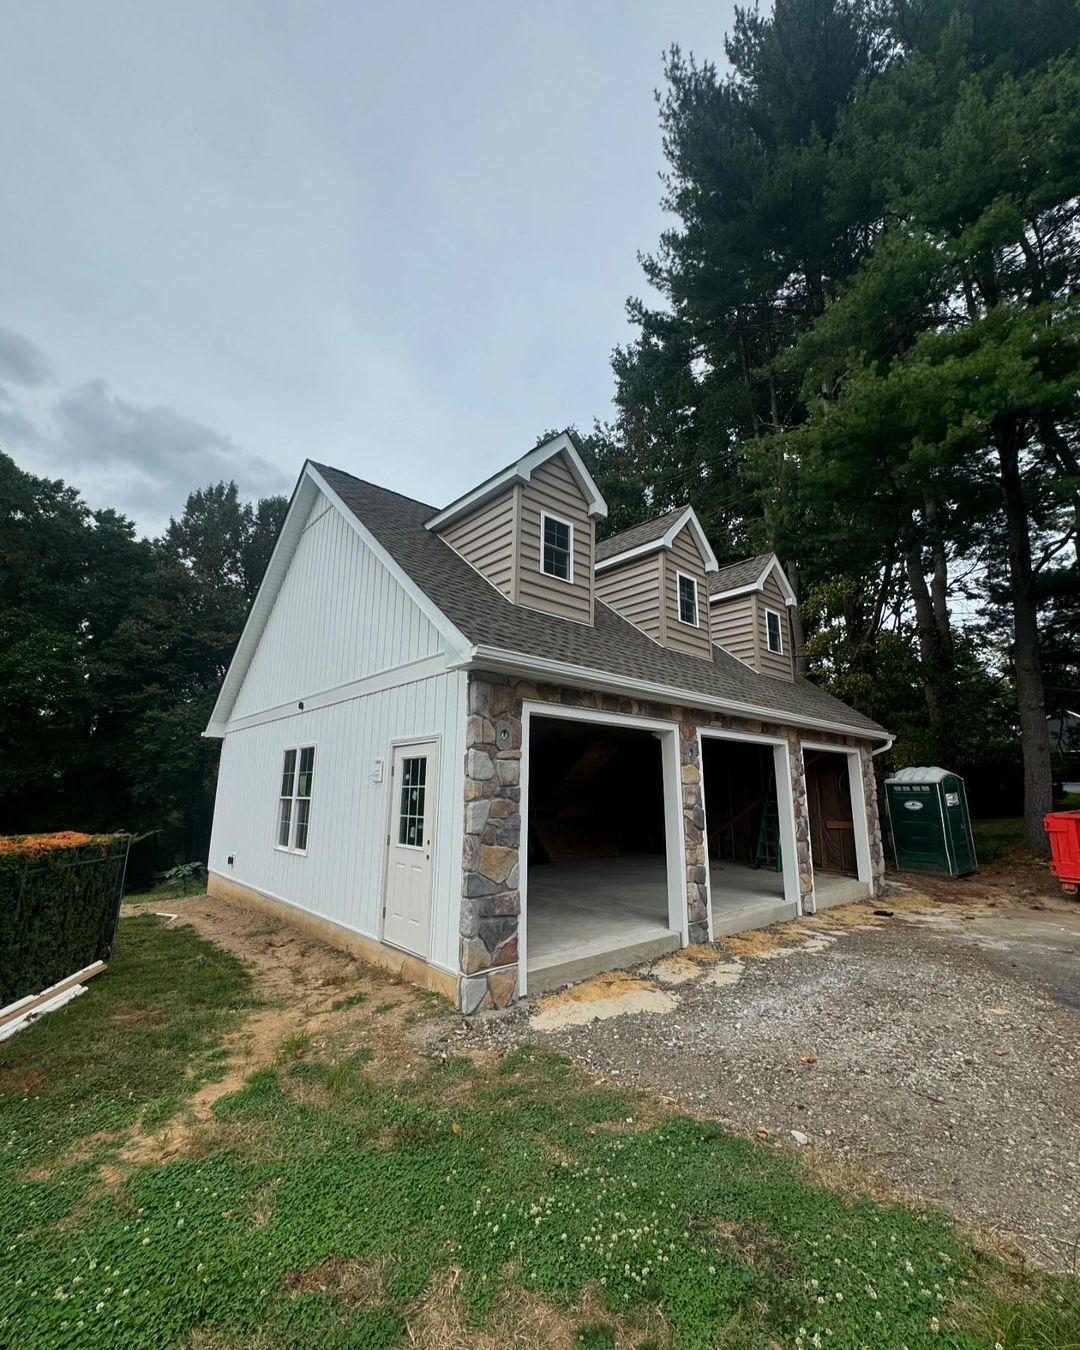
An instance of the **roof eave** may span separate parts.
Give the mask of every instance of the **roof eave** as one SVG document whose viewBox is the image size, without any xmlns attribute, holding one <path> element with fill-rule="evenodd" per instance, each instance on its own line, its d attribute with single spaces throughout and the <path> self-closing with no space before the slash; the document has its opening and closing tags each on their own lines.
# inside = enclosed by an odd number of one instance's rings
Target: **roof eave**
<svg viewBox="0 0 1080 1350">
<path fill-rule="evenodd" d="M 468 658 L 458 663 L 456 668 L 524 676 L 633 697 L 642 696 L 658 701 L 716 711 L 820 731 L 849 735 L 861 740 L 892 741 L 891 733 L 880 727 L 865 727 L 802 715 L 774 708 L 753 705 L 621 675 L 485 645 L 477 645 Z"/>
<path fill-rule="evenodd" d="M 696 538 L 704 560 L 706 572 L 717 571 L 719 565 L 702 527 L 692 507 L 689 506 L 676 517 L 671 526 L 659 537 L 601 560 L 595 564 L 594 571 L 599 573 L 638 557 L 664 549 L 670 550 L 677 535 L 689 524 Z"/>
</svg>

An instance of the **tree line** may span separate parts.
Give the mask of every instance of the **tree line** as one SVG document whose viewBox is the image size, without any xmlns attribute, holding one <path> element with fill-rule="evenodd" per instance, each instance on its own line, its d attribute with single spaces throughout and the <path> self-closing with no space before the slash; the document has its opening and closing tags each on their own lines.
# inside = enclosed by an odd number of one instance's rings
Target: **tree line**
<svg viewBox="0 0 1080 1350">
<path fill-rule="evenodd" d="M 666 166 L 663 201 L 673 221 L 642 265 L 655 300 L 629 302 L 635 338 L 613 354 L 614 416 L 578 438 L 619 528 L 691 500 L 723 559 L 775 549 L 800 597 L 794 617 L 799 669 L 899 733 L 893 763 L 940 762 L 965 773 L 984 810 L 1007 812 L 1009 781 L 1022 779 L 1028 842 L 1040 852 L 1053 775 L 1044 716 L 1080 701 L 1080 229 L 1080 10 L 1075 0 L 776 0 L 769 13 L 740 8 L 725 46 L 728 70 L 671 49 L 658 102 Z M 199 489 L 158 539 L 140 539 L 123 515 L 89 508 L 71 486 L 30 475 L 0 456 L 0 830 L 123 829 L 149 834 L 148 865 L 206 856 L 218 746 L 201 736 L 287 505 L 282 496 L 244 503 L 233 483 Z"/>
<path fill-rule="evenodd" d="M 277 495 L 252 504 L 241 500 L 235 483 L 212 485 L 191 494 L 182 513 L 158 539 L 137 538 L 133 523 L 113 510 L 91 510 L 73 487 L 22 471 L 9 456 L 0 457 L 0 834 L 73 828 L 89 831 L 127 830 L 145 838 L 132 857 L 141 874 L 206 855 L 219 745 L 201 738 L 250 605 L 261 579 L 288 501 Z"/>
<path fill-rule="evenodd" d="M 663 203 L 674 221 L 642 266 L 659 303 L 629 302 L 636 338 L 614 354 L 616 416 L 581 439 L 618 528 L 690 498 L 714 540 L 732 556 L 774 548 L 800 596 L 796 619 L 799 666 L 900 733 L 899 754 L 965 769 L 1004 768 L 1018 745 L 1028 843 L 1045 852 L 1041 815 L 1052 806 L 1052 770 L 1045 718 L 1080 692 L 1080 574 L 1076 565 L 1080 516 L 1080 62 L 1080 10 L 1074 0 L 776 0 L 770 13 L 740 8 L 725 46 L 729 71 L 671 49 L 658 102 L 666 164 Z"/>
</svg>

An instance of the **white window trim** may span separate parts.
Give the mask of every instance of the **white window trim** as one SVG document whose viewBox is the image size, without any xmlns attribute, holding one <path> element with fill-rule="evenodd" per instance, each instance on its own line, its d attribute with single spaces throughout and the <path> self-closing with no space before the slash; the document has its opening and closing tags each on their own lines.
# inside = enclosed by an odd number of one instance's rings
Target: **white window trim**
<svg viewBox="0 0 1080 1350">
<path fill-rule="evenodd" d="M 783 617 L 781 612 L 767 606 L 765 610 L 766 622 L 766 648 L 770 654 L 785 655 L 783 627 Z M 773 648 L 770 641 L 769 618 L 770 614 L 777 618 L 777 628 L 780 645 L 778 649 Z"/>
<path fill-rule="evenodd" d="M 676 569 L 676 609 L 678 621 L 685 626 L 700 628 L 700 619 L 701 615 L 700 604 L 700 593 L 697 578 Z M 682 611 L 680 587 L 680 582 L 684 579 L 691 582 L 694 589 L 694 607 L 695 619 L 692 624 L 682 618 Z"/>
<path fill-rule="evenodd" d="M 278 842 L 280 825 L 280 804 L 283 799 L 280 791 L 281 781 L 285 754 L 294 749 L 296 756 L 293 783 L 292 805 L 290 816 L 290 841 L 295 840 L 298 814 L 297 802 L 301 800 L 313 802 L 314 765 L 318 760 L 317 743 L 312 741 L 303 742 L 282 747 L 278 784 L 279 790 L 275 800 L 274 849 L 279 852 L 306 858 L 309 850 L 296 848 L 293 844 L 283 845 Z M 306 798 L 297 797 L 296 790 L 299 780 L 301 750 L 309 748 L 313 750 L 312 793 Z M 310 805 L 308 826 L 310 835 Z"/>
<path fill-rule="evenodd" d="M 574 581 L 574 526 L 572 522 L 541 509 L 540 516 L 540 532 L 539 565 L 541 575 L 553 580 L 572 585 Z M 569 529 L 568 544 L 568 576 L 564 578 L 546 571 L 544 565 L 545 532 L 548 519 Z"/>
</svg>

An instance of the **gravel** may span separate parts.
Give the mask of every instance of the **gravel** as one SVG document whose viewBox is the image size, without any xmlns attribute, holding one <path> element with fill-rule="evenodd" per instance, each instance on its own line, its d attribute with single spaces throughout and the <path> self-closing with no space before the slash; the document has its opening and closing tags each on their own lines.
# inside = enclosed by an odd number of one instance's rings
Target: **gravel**
<svg viewBox="0 0 1080 1350">
<path fill-rule="evenodd" d="M 923 919 L 898 918 L 851 930 L 774 959 L 749 958 L 739 982 L 723 988 L 699 979 L 671 990 L 677 1006 L 665 1015 L 643 1012 L 542 1033 L 530 1027 L 530 1005 L 470 1024 L 467 1041 L 505 1045 L 528 1040 L 560 1050 L 600 1076 L 662 1093 L 687 1109 L 744 1132 L 768 1130 L 773 1139 L 824 1163 L 858 1164 L 899 1192 L 940 1206 L 961 1220 L 992 1229 L 1040 1265 L 1073 1269 L 1080 1232 L 1080 1018 L 1076 1005 L 1080 920 L 1075 914 L 985 911 L 971 916 L 941 909 Z"/>
</svg>

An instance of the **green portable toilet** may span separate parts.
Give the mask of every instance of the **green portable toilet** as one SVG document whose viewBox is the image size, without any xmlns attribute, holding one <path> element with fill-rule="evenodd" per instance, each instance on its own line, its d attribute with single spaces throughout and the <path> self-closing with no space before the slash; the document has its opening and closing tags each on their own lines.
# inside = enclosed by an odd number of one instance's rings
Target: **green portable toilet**
<svg viewBox="0 0 1080 1350">
<path fill-rule="evenodd" d="M 959 776 L 937 767 L 913 767 L 904 769 L 886 780 L 886 800 L 897 865 L 902 870 L 960 876 L 975 872 L 977 863 L 964 783 Z"/>
</svg>

